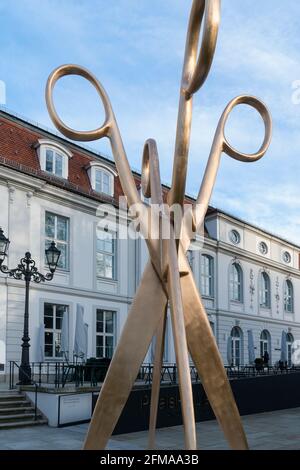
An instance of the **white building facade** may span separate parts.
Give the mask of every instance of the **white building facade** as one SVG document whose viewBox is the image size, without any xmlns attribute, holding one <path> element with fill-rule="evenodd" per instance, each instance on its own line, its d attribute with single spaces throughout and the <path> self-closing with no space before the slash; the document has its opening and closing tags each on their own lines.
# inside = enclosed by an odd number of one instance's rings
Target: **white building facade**
<svg viewBox="0 0 300 470">
<path fill-rule="evenodd" d="M 77 303 L 83 306 L 88 338 L 87 357 L 111 357 L 121 332 L 148 256 L 144 240 L 120 239 L 116 226 L 111 221 L 100 236 L 98 228 L 100 203 L 115 203 L 121 191 L 113 162 L 13 115 L 0 111 L 0 225 L 10 240 L 9 256 L 5 263 L 11 268 L 15 268 L 26 251 L 30 251 L 40 271 L 46 272 L 44 249 L 54 240 L 62 253 L 59 266 L 53 279 L 50 283 L 30 284 L 30 358 L 32 362 L 64 360 L 61 348 L 61 331 L 64 317 L 68 325 L 68 358 L 73 360 L 76 311 Z M 248 342 L 252 334 L 256 358 L 268 351 L 271 364 L 280 359 L 282 331 L 286 332 L 288 361 L 291 362 L 292 342 L 300 338 L 300 294 L 299 247 L 220 211 L 210 208 L 207 214 L 205 243 L 195 241 L 189 255 L 189 259 L 225 364 L 243 365 L 249 363 Z M 0 381 L 7 379 L 10 361 L 20 362 L 24 312 L 24 283 L 0 274 Z M 168 320 L 165 362 L 175 363 L 171 324 Z M 126 209 L 119 209 L 118 223 L 127 227 Z M 150 348 L 144 362 L 152 362 L 153 349 Z M 44 335 L 43 355 L 40 350 L 40 330 Z M 138 185 L 140 175 L 134 174 Z"/>
</svg>

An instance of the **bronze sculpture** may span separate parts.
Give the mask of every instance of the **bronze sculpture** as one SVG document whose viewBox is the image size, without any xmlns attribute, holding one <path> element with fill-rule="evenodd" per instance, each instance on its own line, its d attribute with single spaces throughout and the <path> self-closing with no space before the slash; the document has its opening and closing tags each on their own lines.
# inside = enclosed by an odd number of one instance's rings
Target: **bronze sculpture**
<svg viewBox="0 0 300 470">
<path fill-rule="evenodd" d="M 160 227 L 156 227 L 160 235 L 157 239 L 150 234 L 147 223 L 151 208 L 142 203 L 126 155 L 118 127 L 109 98 L 99 81 L 87 70 L 75 65 L 64 65 L 53 71 L 48 80 L 46 91 L 46 101 L 51 118 L 58 129 L 69 138 L 81 141 L 89 141 L 109 137 L 121 184 L 129 206 L 139 205 L 141 214 L 141 230 L 146 237 L 150 258 L 137 291 L 99 396 L 85 442 L 84 449 L 104 449 L 111 435 L 133 386 L 153 336 L 157 334 L 153 378 L 150 417 L 149 447 L 153 448 L 154 444 L 166 318 L 169 300 L 180 389 L 186 449 L 193 450 L 197 448 L 193 400 L 188 355 L 189 351 L 197 369 L 206 393 L 215 414 L 231 447 L 235 449 L 247 449 L 247 442 L 238 411 L 217 345 L 185 254 L 190 244 L 193 232 L 202 226 L 215 181 L 222 152 L 238 160 L 247 162 L 259 160 L 268 149 L 271 137 L 271 118 L 265 105 L 256 98 L 249 96 L 238 96 L 227 105 L 220 119 L 197 200 L 183 218 L 180 229 L 180 237 L 175 234 L 173 221 L 169 214 L 172 204 L 183 206 L 185 194 L 186 176 L 191 127 L 193 95 L 199 90 L 207 78 L 215 52 L 220 16 L 220 0 L 193 0 L 188 30 L 181 86 L 173 171 L 172 184 L 168 199 L 168 205 L 164 205 L 162 217 L 169 221 L 170 237 L 163 240 Z M 76 131 L 66 126 L 57 115 L 53 102 L 52 93 L 57 80 L 66 75 L 80 75 L 90 81 L 95 87 L 103 103 L 106 117 L 103 126 L 91 131 Z M 256 154 L 243 154 L 232 147 L 225 138 L 224 129 L 228 117 L 232 109 L 239 104 L 247 104 L 255 108 L 262 116 L 265 126 L 265 137 L 261 147 Z M 155 141 L 151 139 L 145 143 L 143 158 L 142 185 L 144 195 L 151 198 L 151 204 L 163 205 L 157 149 Z M 204 25 L 203 37 L 198 60 L 197 51 L 202 21 Z M 192 230 L 187 220 L 192 220 Z"/>
</svg>

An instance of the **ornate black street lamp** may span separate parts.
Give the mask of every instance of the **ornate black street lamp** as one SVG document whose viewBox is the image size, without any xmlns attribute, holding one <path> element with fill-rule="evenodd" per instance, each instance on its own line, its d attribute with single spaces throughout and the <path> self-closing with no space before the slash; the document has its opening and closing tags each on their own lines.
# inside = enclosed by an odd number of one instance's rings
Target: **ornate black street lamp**
<svg viewBox="0 0 300 470">
<path fill-rule="evenodd" d="M 52 281 L 61 253 L 56 247 L 54 242 L 51 243 L 49 247 L 45 252 L 47 262 L 50 272 L 44 275 L 38 271 L 35 261 L 31 257 L 31 252 L 25 252 L 25 257 L 20 260 L 20 262 L 16 268 L 11 270 L 6 266 L 2 264 L 7 256 L 10 241 L 5 236 L 1 227 L 0 229 L 0 271 L 18 280 L 25 279 L 25 302 L 24 327 L 22 341 L 22 349 L 21 364 L 19 370 L 19 384 L 23 385 L 27 385 L 31 383 L 31 369 L 29 359 L 30 338 L 29 337 L 29 287 L 32 280 L 37 283 L 48 281 Z"/>
</svg>

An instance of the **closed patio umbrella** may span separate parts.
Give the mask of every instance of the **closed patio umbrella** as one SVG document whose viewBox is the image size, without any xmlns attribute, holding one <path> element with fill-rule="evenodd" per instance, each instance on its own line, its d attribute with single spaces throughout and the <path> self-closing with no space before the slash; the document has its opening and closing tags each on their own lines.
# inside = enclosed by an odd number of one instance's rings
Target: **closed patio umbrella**
<svg viewBox="0 0 300 470">
<path fill-rule="evenodd" d="M 74 341 L 74 355 L 78 357 L 82 358 L 86 357 L 87 349 L 87 335 L 83 317 L 84 313 L 84 309 L 82 305 L 78 304 L 77 303 L 76 316 L 75 338 Z"/>
<path fill-rule="evenodd" d="M 66 312 L 64 312 L 62 321 L 61 340 L 61 351 L 64 355 L 65 358 L 68 359 L 69 353 L 69 328 L 68 313 Z"/>
<path fill-rule="evenodd" d="M 88 351 L 88 324 L 86 323 L 84 324 L 85 334 L 85 346 L 86 344 L 85 353 L 85 359 L 87 359 Z"/>
<path fill-rule="evenodd" d="M 42 322 L 39 327 L 38 329 L 38 333 L 37 352 L 37 362 L 44 362 L 44 358 L 45 342 L 45 330 L 44 323 Z"/>
<path fill-rule="evenodd" d="M 249 364 L 253 364 L 255 360 L 255 354 L 254 343 L 253 332 L 252 330 L 248 330 L 248 356 Z"/>
<path fill-rule="evenodd" d="M 281 344 L 281 354 L 280 359 L 283 363 L 287 362 L 287 335 L 285 331 L 282 331 Z"/>
</svg>

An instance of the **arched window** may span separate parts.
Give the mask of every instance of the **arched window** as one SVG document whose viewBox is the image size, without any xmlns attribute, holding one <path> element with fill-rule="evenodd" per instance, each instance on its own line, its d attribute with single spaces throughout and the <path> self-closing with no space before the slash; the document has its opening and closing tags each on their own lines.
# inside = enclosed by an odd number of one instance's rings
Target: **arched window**
<svg viewBox="0 0 300 470">
<path fill-rule="evenodd" d="M 260 306 L 264 308 L 270 308 L 271 306 L 271 292 L 270 279 L 267 273 L 266 272 L 262 272 L 260 276 Z"/>
<path fill-rule="evenodd" d="M 294 340 L 293 334 L 289 333 L 286 335 L 287 345 L 287 358 L 288 366 L 291 367 L 292 365 L 292 347 Z"/>
<path fill-rule="evenodd" d="M 230 273 L 230 299 L 233 301 L 242 302 L 243 300 L 243 273 L 241 268 L 239 264 L 234 262 L 231 266 Z"/>
<path fill-rule="evenodd" d="M 231 362 L 233 366 L 240 366 L 242 362 L 242 338 L 243 334 L 241 329 L 238 327 L 234 327 L 231 332 Z"/>
<path fill-rule="evenodd" d="M 284 304 L 284 310 L 289 313 L 293 313 L 294 309 L 294 296 L 293 285 L 292 283 L 288 278 L 285 282 Z"/>
<path fill-rule="evenodd" d="M 264 330 L 261 332 L 260 341 L 260 356 L 263 357 L 264 357 L 267 352 L 268 355 L 270 360 L 271 352 L 271 338 L 270 334 L 268 330 Z"/>
<path fill-rule="evenodd" d="M 206 254 L 202 254 L 204 255 L 201 255 L 201 292 L 203 296 L 212 297 L 213 297 L 214 293 L 214 260 L 212 256 Z"/>
<path fill-rule="evenodd" d="M 69 159 L 72 158 L 72 154 L 67 148 L 63 146 L 59 143 L 55 141 L 51 141 L 46 139 L 39 139 L 35 147 L 37 151 L 40 162 L 41 170 L 54 175 L 60 178 L 68 179 L 68 173 Z"/>
<path fill-rule="evenodd" d="M 87 169 L 90 180 L 91 186 L 93 190 L 99 193 L 105 194 L 112 197 L 114 196 L 114 177 L 116 174 L 113 169 L 98 162 L 93 161 L 89 163 Z"/>
</svg>

